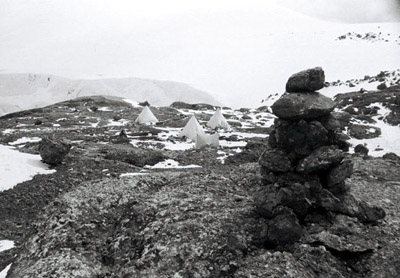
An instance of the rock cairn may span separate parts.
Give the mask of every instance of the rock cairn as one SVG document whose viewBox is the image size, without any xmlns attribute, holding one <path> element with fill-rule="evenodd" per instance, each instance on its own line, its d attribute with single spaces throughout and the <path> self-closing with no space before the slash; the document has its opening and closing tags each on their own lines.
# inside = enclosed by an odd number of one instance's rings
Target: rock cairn
<svg viewBox="0 0 400 278">
<path fill-rule="evenodd" d="M 315 91 L 324 87 L 325 77 L 323 69 L 318 67 L 297 73 L 290 77 L 286 85 L 286 93 L 272 105 L 272 111 L 278 117 L 275 121 L 273 130 L 269 138 L 269 145 L 260 157 L 259 161 L 264 186 L 255 195 L 256 211 L 267 220 L 260 236 L 266 245 L 279 246 L 295 242 L 301 238 L 303 231 L 301 223 L 314 223 L 331 214 L 342 214 L 357 218 L 364 222 L 373 222 L 385 217 L 385 212 L 381 209 L 356 200 L 349 192 L 345 179 L 351 176 L 353 171 L 353 162 L 346 158 L 345 152 L 348 151 L 349 145 L 346 141 L 347 137 L 340 130 L 340 113 L 334 112 L 335 104 L 331 99 Z"/>
</svg>

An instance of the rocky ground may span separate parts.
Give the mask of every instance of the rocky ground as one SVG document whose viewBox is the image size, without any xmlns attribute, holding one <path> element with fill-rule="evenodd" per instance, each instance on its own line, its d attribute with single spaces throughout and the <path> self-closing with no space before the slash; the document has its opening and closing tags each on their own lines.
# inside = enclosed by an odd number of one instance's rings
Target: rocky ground
<svg viewBox="0 0 400 278">
<path fill-rule="evenodd" d="M 170 107 L 151 108 L 160 122 L 152 127 L 133 124 L 142 108 L 116 98 L 90 97 L 57 104 L 49 107 L 10 114 L 0 118 L 0 143 L 6 145 L 21 140 L 15 147 L 22 152 L 39 154 L 39 140 L 22 140 L 49 136 L 55 140 L 65 140 L 72 148 L 61 164 L 52 167 L 57 172 L 46 175 L 37 175 L 32 179 L 0 193 L 0 239 L 14 240 L 16 247 L 0 253 L 0 270 L 11 264 L 8 277 L 398 277 L 400 273 L 400 209 L 398 200 L 400 160 L 395 155 L 377 158 L 355 154 L 346 156 L 354 161 L 354 174 L 347 181 L 355 197 L 385 208 L 386 218 L 374 224 L 361 224 L 346 216 L 337 216 L 333 226 L 322 221 L 304 227 L 305 236 L 297 243 L 271 249 L 259 236 L 266 220 L 256 214 L 253 198 L 262 182 L 257 161 L 266 145 L 273 118 L 268 108 L 234 110 L 225 108 L 223 112 L 235 131 L 221 134 L 221 147 L 217 150 L 210 148 L 196 150 L 188 143 L 176 138 L 177 130 L 183 127 L 193 112 L 202 124 L 211 117 L 213 107 L 206 105 L 191 105 L 176 103 Z M 350 113 L 343 124 L 348 130 L 350 121 L 377 115 L 362 112 L 365 105 L 382 101 L 394 115 L 387 119 L 396 125 L 398 118 L 398 87 L 386 91 L 375 100 L 373 95 L 359 94 L 338 96 L 339 107 L 349 111 L 350 98 L 358 113 Z M 151 169 L 146 167 L 170 158 L 182 165 L 194 164 L 202 167 L 185 169 Z M 363 103 L 370 98 L 369 104 Z"/>
</svg>

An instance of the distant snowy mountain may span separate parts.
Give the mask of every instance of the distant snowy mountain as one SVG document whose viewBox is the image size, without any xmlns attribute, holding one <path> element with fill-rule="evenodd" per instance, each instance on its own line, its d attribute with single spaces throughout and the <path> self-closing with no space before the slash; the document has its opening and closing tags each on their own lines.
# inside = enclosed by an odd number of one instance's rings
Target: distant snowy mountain
<svg viewBox="0 0 400 278">
<path fill-rule="evenodd" d="M 218 101 L 208 93 L 196 89 L 186 84 L 182 83 L 167 81 L 150 80 L 134 78 L 83 79 L 71 79 L 58 76 L 42 74 L 0 74 L 0 115 L 20 110 L 44 106 L 54 103 L 78 97 L 94 95 L 105 95 L 116 96 L 130 99 L 138 102 L 147 100 L 151 105 L 167 106 L 176 101 L 182 101 L 190 103 L 204 103 L 220 105 Z"/>
</svg>

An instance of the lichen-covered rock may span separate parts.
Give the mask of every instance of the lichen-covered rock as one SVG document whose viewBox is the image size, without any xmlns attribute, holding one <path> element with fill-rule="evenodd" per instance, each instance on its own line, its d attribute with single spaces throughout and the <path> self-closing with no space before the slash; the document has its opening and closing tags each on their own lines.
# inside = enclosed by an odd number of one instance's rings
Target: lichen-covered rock
<svg viewBox="0 0 400 278">
<path fill-rule="evenodd" d="M 115 145 L 108 147 L 106 147 L 102 150 L 105 154 L 105 159 L 114 160 L 124 162 L 135 166 L 142 167 L 149 165 L 151 166 L 156 164 L 159 162 L 163 161 L 168 157 L 160 151 L 156 150 L 139 148 L 135 148 L 130 145 L 125 145 L 119 144 L 121 145 Z"/>
<path fill-rule="evenodd" d="M 308 120 L 315 119 L 327 115 L 334 110 L 336 105 L 331 99 L 317 92 L 311 93 L 299 93 L 285 94 L 272 105 L 272 110 L 274 114 L 278 117 L 282 119 L 295 121 L 303 119 Z"/>
<path fill-rule="evenodd" d="M 320 67 L 316 67 L 314 68 L 308 69 L 294 74 L 289 78 L 286 84 L 286 92 L 301 92 L 316 91 L 324 87 L 325 79 L 325 75 L 323 69 Z"/>
<path fill-rule="evenodd" d="M 44 137 L 40 142 L 39 147 L 39 152 L 43 162 L 44 162 L 51 165 L 57 165 L 61 163 L 65 157 L 69 152 L 71 148 L 71 145 L 63 141 L 48 137 Z"/>
<path fill-rule="evenodd" d="M 244 189 L 235 188 L 237 182 L 233 181 L 228 184 L 226 178 L 206 171 L 195 175 L 174 173 L 153 174 L 148 176 L 116 179 L 105 179 L 88 183 L 64 195 L 55 203 L 47 208 L 45 212 L 35 223 L 36 234 L 28 240 L 9 273 L 9 277 L 52 277 L 52 272 L 56 273 L 56 277 L 209 277 L 231 277 L 243 260 L 252 239 L 252 229 L 258 226 L 256 218 L 252 218 L 253 202 Z"/>
<path fill-rule="evenodd" d="M 301 160 L 295 169 L 299 172 L 311 173 L 329 169 L 339 164 L 343 160 L 345 156 L 344 152 L 340 150 L 337 146 L 322 146 L 314 151 L 307 157 Z"/>
<path fill-rule="evenodd" d="M 291 167 L 291 162 L 284 151 L 277 149 L 267 149 L 261 156 L 259 160 L 259 164 L 263 167 L 264 167 L 271 171 L 276 172 L 285 172 L 291 170 L 292 166 Z"/>
</svg>

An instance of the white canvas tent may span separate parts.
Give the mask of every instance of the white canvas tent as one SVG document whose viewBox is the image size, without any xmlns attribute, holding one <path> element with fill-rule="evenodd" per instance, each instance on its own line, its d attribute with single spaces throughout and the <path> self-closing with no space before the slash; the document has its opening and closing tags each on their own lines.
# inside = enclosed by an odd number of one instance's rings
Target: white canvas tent
<svg viewBox="0 0 400 278">
<path fill-rule="evenodd" d="M 199 149 L 205 146 L 219 147 L 219 134 L 217 133 L 215 133 L 211 135 L 203 134 L 198 134 L 197 137 L 195 147 L 197 149 Z"/>
<path fill-rule="evenodd" d="M 220 109 L 218 108 L 215 112 L 214 114 L 207 123 L 207 126 L 213 129 L 218 128 L 230 129 L 230 126 L 225 118 L 222 113 Z"/>
<path fill-rule="evenodd" d="M 201 135 L 205 135 L 205 133 L 202 127 L 199 123 L 194 115 L 193 115 L 183 129 L 179 134 L 178 137 L 185 137 L 194 141 L 197 139 L 197 135 L 199 134 Z"/>
<path fill-rule="evenodd" d="M 148 106 L 145 106 L 139 115 L 136 119 L 135 122 L 141 124 L 146 124 L 157 123 L 158 121 L 158 120 L 151 111 Z"/>
</svg>

